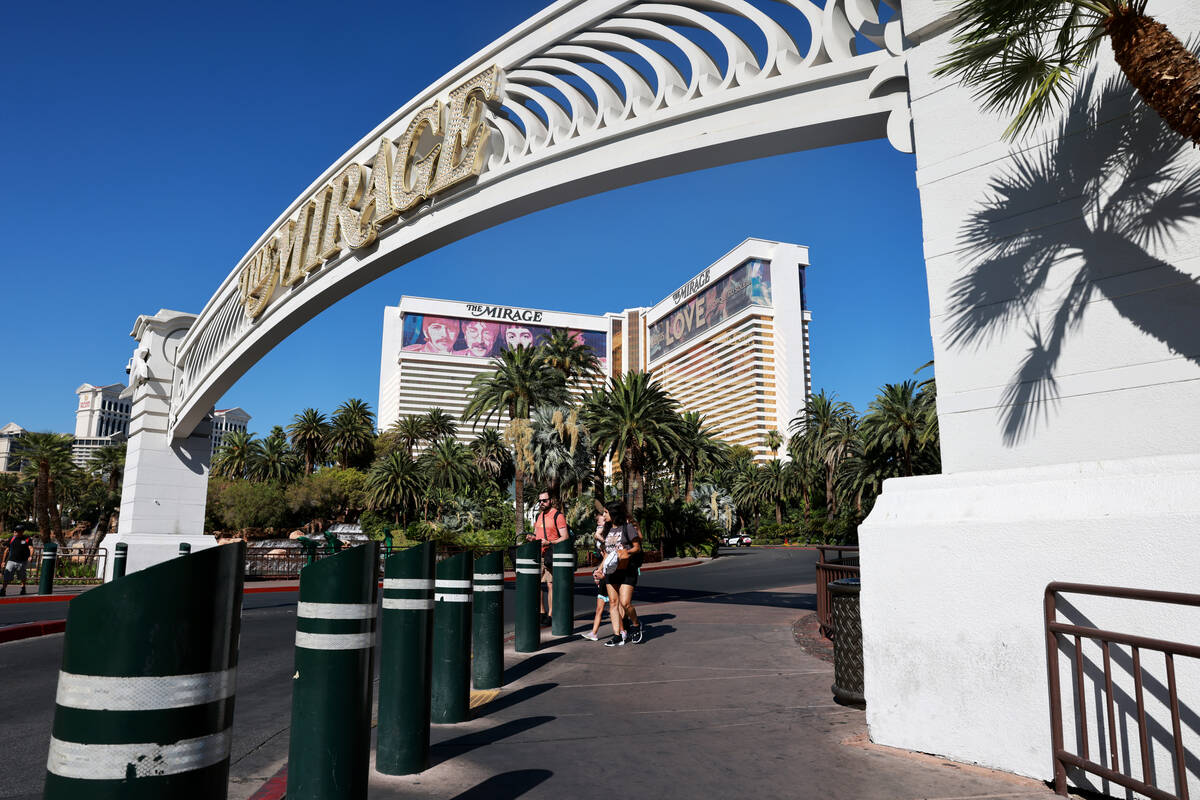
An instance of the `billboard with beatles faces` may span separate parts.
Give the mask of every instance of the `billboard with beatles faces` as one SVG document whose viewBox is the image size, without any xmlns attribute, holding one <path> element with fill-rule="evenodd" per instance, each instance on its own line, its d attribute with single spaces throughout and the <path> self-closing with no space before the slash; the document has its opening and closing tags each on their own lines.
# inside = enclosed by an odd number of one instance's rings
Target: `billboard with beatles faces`
<svg viewBox="0 0 1200 800">
<path fill-rule="evenodd" d="M 542 344 L 553 331 L 565 330 L 577 341 L 590 347 L 600 361 L 602 369 L 606 365 L 607 343 L 606 333 L 598 331 L 571 329 L 515 322 L 500 322 L 475 318 L 467 318 L 405 312 L 402 316 L 402 351 L 479 359 L 490 359 L 509 347 L 523 346 L 528 347 Z"/>
</svg>

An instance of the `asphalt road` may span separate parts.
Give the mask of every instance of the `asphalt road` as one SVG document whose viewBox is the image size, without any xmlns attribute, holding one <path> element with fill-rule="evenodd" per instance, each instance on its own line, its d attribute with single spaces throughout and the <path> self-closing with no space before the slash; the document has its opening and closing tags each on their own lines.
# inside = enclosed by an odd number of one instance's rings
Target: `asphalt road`
<svg viewBox="0 0 1200 800">
<path fill-rule="evenodd" d="M 232 757 L 231 775 L 254 775 L 267 760 L 286 750 L 289 723 L 296 594 L 292 592 L 249 594 L 244 599 Z M 41 795 L 63 640 L 62 633 L 0 645 L 0 678 L 8 700 L 0 726 L 0 751 L 5 754 L 4 780 L 0 786 L 0 800 L 37 800 Z M 701 566 L 644 573 L 634 599 L 638 606 L 742 592 L 762 591 L 813 582 L 816 555 L 813 551 L 751 548 L 723 550 L 721 558 Z M 579 579 L 576 583 L 576 619 L 589 619 L 594 611 L 595 590 L 591 580 Z M 24 620 L 60 618 L 66 605 L 55 604 L 56 615 L 47 615 L 42 607 Z M 512 625 L 513 584 L 508 583 L 505 594 L 506 623 Z M 28 615 L 27 606 L 45 606 L 50 604 L 21 604 L 14 607 Z M 12 624 L 1 617 L 0 624 Z"/>
</svg>

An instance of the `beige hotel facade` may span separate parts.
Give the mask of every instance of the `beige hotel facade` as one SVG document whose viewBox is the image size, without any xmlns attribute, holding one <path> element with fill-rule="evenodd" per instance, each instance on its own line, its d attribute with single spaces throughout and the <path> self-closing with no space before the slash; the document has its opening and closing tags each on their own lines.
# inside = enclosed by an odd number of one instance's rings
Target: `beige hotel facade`
<svg viewBox="0 0 1200 800">
<path fill-rule="evenodd" d="M 703 413 L 709 426 L 728 443 L 748 446 L 761 461 L 773 456 L 764 443 L 767 431 L 776 430 L 787 436 L 789 421 L 801 412 L 811 392 L 809 333 L 810 314 L 803 289 L 809 253 L 804 246 L 750 238 L 685 281 L 677 290 L 653 305 L 597 315 L 404 296 L 398 306 L 385 307 L 378 412 L 380 429 L 387 429 L 401 417 L 440 408 L 458 419 L 467 405 L 470 380 L 492 370 L 492 358 L 508 346 L 537 343 L 555 328 L 564 329 L 596 350 L 608 378 L 639 369 L 653 374 L 685 410 Z M 459 438 L 469 441 L 475 433 L 466 425 Z M 492 427 L 503 426 L 503 419 L 491 422 Z"/>
</svg>

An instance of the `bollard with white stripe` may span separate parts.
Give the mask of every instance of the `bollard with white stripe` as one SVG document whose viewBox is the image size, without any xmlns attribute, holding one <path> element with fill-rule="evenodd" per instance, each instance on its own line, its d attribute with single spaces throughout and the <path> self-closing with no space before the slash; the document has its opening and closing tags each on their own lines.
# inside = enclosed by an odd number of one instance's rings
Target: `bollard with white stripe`
<svg viewBox="0 0 1200 800">
<path fill-rule="evenodd" d="M 515 640 L 514 646 L 516 652 L 536 652 L 540 645 L 540 622 L 539 605 L 541 562 L 540 543 L 535 541 L 522 544 L 517 548 L 515 562 L 516 579 Z"/>
<path fill-rule="evenodd" d="M 568 636 L 573 633 L 574 623 L 574 575 L 576 560 L 573 540 L 569 537 L 552 545 L 552 556 L 551 577 L 554 589 L 551 633 L 556 636 Z"/>
<path fill-rule="evenodd" d="M 41 557 L 39 573 L 39 595 L 51 595 L 53 591 L 57 552 L 57 544 L 51 541 L 44 544 Z"/>
<path fill-rule="evenodd" d="M 430 757 L 430 694 L 432 648 L 435 545 L 427 542 L 401 551 L 386 558 L 382 606 L 380 675 L 376 767 L 379 772 L 392 775 L 416 774 L 428 768 Z"/>
<path fill-rule="evenodd" d="M 70 602 L 44 788 L 44 800 L 145 800 L 168 797 L 174 800 L 222 800 L 227 794 L 245 544 L 239 543 L 208 549 L 188 559 L 169 560 L 91 590 Z"/>
<path fill-rule="evenodd" d="M 301 570 L 292 694 L 292 708 L 286 795 L 289 800 L 361 800 L 367 796 L 369 764 L 373 657 L 378 599 L 377 568 L 379 543 L 371 542 L 328 557 Z"/>
<path fill-rule="evenodd" d="M 503 676 L 503 555 L 500 551 L 479 556 L 474 562 L 472 632 L 472 683 L 476 690 L 501 688 Z"/>
<path fill-rule="evenodd" d="M 437 723 L 457 723 L 469 719 L 472 576 L 472 558 L 468 551 L 450 557 L 437 564 L 434 594 L 434 631 L 432 645 L 431 721 Z"/>
<path fill-rule="evenodd" d="M 126 572 L 126 568 L 128 545 L 123 542 L 116 544 L 113 565 L 112 579 L 114 580 L 125 576 Z"/>
<path fill-rule="evenodd" d="M 191 551 L 191 547 L 190 543 L 186 542 L 180 542 L 178 549 L 178 556 L 185 556 L 190 555 Z"/>
</svg>

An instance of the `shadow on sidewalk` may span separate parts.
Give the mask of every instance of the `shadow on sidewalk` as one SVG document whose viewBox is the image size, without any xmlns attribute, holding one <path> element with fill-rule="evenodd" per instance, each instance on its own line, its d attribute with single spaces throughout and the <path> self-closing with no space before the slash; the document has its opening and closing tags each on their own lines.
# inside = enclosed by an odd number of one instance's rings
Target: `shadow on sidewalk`
<svg viewBox="0 0 1200 800">
<path fill-rule="evenodd" d="M 558 686 L 558 683 L 542 683 L 525 687 L 503 695 L 475 709 L 475 718 L 482 718 L 542 694 Z"/>
<path fill-rule="evenodd" d="M 747 605 L 800 610 L 816 610 L 816 595 L 811 593 L 798 593 L 771 591 L 751 591 L 739 593 L 698 598 L 694 601 L 700 603 L 727 605 Z"/>
<path fill-rule="evenodd" d="M 510 737 L 515 736 L 555 720 L 557 717 L 544 715 L 524 718 L 503 723 L 483 731 L 473 732 L 430 746 L 430 764 L 431 768 L 456 757 L 481 747 L 485 747 Z"/>
<path fill-rule="evenodd" d="M 506 669 L 503 674 L 503 685 L 508 685 L 517 681 L 563 655 L 561 652 L 541 652 L 525 658 L 519 663 Z"/>
<path fill-rule="evenodd" d="M 541 769 L 528 769 L 511 771 L 494 776 L 455 796 L 452 800 L 512 800 L 521 796 L 553 776 L 553 771 Z"/>
</svg>

